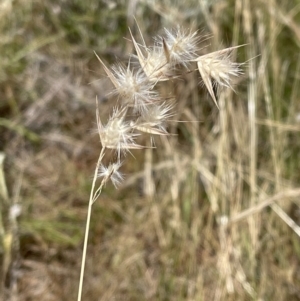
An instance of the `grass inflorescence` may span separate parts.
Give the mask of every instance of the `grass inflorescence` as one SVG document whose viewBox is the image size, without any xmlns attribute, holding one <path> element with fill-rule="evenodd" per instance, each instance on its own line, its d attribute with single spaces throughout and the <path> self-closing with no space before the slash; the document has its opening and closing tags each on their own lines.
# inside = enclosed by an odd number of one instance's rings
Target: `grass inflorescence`
<svg viewBox="0 0 300 301">
<path fill-rule="evenodd" d="M 169 135 L 165 126 L 169 118 L 175 114 L 171 112 L 174 106 L 161 96 L 155 89 L 158 83 L 177 78 L 181 68 L 188 69 L 193 61 L 197 61 L 198 70 L 206 87 L 217 105 L 216 97 L 212 89 L 212 85 L 231 87 L 232 77 L 237 76 L 241 73 L 240 64 L 232 62 L 229 54 L 232 50 L 231 48 L 199 56 L 199 42 L 202 38 L 198 33 L 178 27 L 175 31 L 165 30 L 165 36 L 154 37 L 155 44 L 150 47 L 146 45 L 141 31 L 142 44 L 139 44 L 130 32 L 139 66 L 131 67 L 131 60 L 126 67 L 120 64 L 115 65 L 111 68 L 107 67 L 100 57 L 96 55 L 115 89 L 110 94 L 117 94 L 118 102 L 116 107 L 112 108 L 112 113 L 105 125 L 100 118 L 98 104 L 96 112 L 97 120 L 97 126 L 102 149 L 97 163 L 91 191 L 84 244 L 78 297 L 78 301 L 81 301 L 89 229 L 92 210 L 92 206 L 100 195 L 103 187 L 110 178 L 115 186 L 120 185 L 123 179 L 119 169 L 122 165 L 121 161 L 123 156 L 132 149 L 144 149 L 148 147 L 136 144 L 136 138 L 143 133 L 165 136 Z M 106 149 L 112 149 L 116 151 L 116 159 L 106 167 L 102 163 Z M 102 179 L 100 186 L 95 190 L 97 176 Z"/>
<path fill-rule="evenodd" d="M 298 0 L 227 0 L 149 1 L 79 0 L 49 1 L 3 0 L 0 5 L 0 149 L 2 158 L 0 186 L 0 300 L 76 300 L 88 199 L 93 182 L 90 175 L 94 173 L 94 192 L 90 201 L 91 215 L 82 300 L 174 300 L 298 300 L 300 295 L 299 184 L 300 180 L 299 105 L 300 40 Z M 95 121 L 95 98 L 97 94 L 98 128 Z"/>
</svg>

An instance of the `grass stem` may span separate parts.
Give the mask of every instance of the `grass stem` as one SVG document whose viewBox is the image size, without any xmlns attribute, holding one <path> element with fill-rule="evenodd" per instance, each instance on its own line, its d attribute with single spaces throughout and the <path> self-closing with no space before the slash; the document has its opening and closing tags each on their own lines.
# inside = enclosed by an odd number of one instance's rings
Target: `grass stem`
<svg viewBox="0 0 300 301">
<path fill-rule="evenodd" d="M 103 147 L 100 153 L 97 164 L 95 169 L 90 196 L 89 200 L 87 216 L 86 223 L 85 233 L 83 249 L 82 259 L 80 276 L 78 292 L 78 296 L 77 301 L 81 301 L 83 284 L 83 280 L 85 268 L 86 256 L 87 252 L 87 248 L 89 232 L 91 216 L 92 208 L 94 197 L 94 193 L 96 181 L 100 164 L 104 156 L 105 148 Z"/>
</svg>

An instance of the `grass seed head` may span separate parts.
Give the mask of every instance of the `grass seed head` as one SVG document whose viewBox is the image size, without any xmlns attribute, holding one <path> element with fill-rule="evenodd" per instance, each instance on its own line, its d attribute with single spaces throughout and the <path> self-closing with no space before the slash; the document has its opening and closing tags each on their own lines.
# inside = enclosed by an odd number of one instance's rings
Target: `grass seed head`
<svg viewBox="0 0 300 301">
<path fill-rule="evenodd" d="M 125 68 L 121 65 L 113 66 L 114 75 L 116 79 L 117 85 L 116 89 L 112 92 L 120 95 L 122 99 L 123 105 L 128 105 L 134 108 L 134 111 L 142 111 L 147 109 L 147 105 L 159 100 L 159 95 L 157 91 L 153 90 L 154 86 L 153 82 L 150 81 L 142 69 L 137 69 L 137 71 L 132 71 L 129 67 Z"/>
<path fill-rule="evenodd" d="M 103 178 L 104 183 L 105 183 L 110 179 L 115 187 L 116 188 L 119 186 L 124 179 L 123 175 L 119 170 L 119 169 L 122 164 L 121 162 L 115 162 L 117 163 L 112 163 L 107 167 L 106 168 L 103 164 L 99 167 L 97 176 L 100 178 Z"/>
<path fill-rule="evenodd" d="M 98 115 L 98 130 L 101 142 L 103 147 L 111 149 L 116 149 L 119 157 L 122 150 L 125 154 L 129 149 L 141 149 L 144 147 L 135 143 L 135 139 L 139 134 L 133 132 L 133 128 L 130 124 L 124 120 L 127 112 L 127 107 L 120 109 L 114 108 L 113 112 L 106 125 L 103 126 Z"/>
<path fill-rule="evenodd" d="M 233 77 L 237 77 L 243 73 L 241 67 L 242 64 L 231 61 L 231 54 L 233 49 L 238 47 L 231 47 L 223 50 L 214 52 L 201 56 L 196 59 L 198 66 L 199 71 L 201 75 L 203 74 L 209 77 L 221 86 L 232 88 L 231 83 Z"/>
<path fill-rule="evenodd" d="M 233 77 L 239 76 L 242 72 L 241 67 L 240 69 L 241 64 L 231 61 L 231 53 L 233 49 L 238 47 L 233 47 L 218 51 L 214 52 L 198 57 L 196 60 L 198 67 L 199 72 L 205 85 L 214 101 L 218 107 L 217 103 L 213 88 L 213 84 L 230 88 L 232 89 L 232 81 Z"/>
<path fill-rule="evenodd" d="M 147 45 L 142 45 L 138 44 L 130 31 L 135 50 L 136 50 L 138 60 L 143 70 L 150 81 L 155 83 L 159 81 L 166 81 L 170 79 L 173 75 L 172 71 L 171 66 L 168 61 L 168 56 L 162 44 L 156 43 L 152 48 L 145 46 Z"/>
<path fill-rule="evenodd" d="M 197 56 L 197 51 L 199 50 L 198 45 L 200 41 L 201 37 L 195 32 L 183 30 L 182 28 L 178 27 L 176 31 L 171 31 L 165 28 L 166 38 L 160 38 L 166 45 L 169 51 L 170 63 L 174 65 L 180 64 L 186 67 L 190 61 L 194 60 Z"/>
<path fill-rule="evenodd" d="M 173 108 L 173 105 L 165 102 L 163 102 L 163 103 L 159 105 L 155 104 L 149 106 L 147 110 L 140 116 L 136 122 L 132 123 L 132 126 L 138 130 L 144 132 L 152 134 L 161 135 L 167 135 L 168 133 L 165 127 L 165 122 L 173 115 L 171 112 Z"/>
</svg>

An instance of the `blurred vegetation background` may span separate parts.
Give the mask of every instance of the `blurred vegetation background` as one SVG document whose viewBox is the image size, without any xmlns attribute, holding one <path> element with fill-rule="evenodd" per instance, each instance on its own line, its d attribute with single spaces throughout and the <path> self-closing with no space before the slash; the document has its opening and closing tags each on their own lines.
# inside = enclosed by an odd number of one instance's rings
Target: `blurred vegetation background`
<svg viewBox="0 0 300 301">
<path fill-rule="evenodd" d="M 93 52 L 97 52 L 107 64 L 127 61 L 133 50 L 128 27 L 137 35 L 139 25 L 147 42 L 152 44 L 152 37 L 162 32 L 164 27 L 171 28 L 178 26 L 197 29 L 211 38 L 203 43 L 202 53 L 236 45 L 247 44 L 234 54 L 238 62 L 246 62 L 245 73 L 236 83 L 235 92 L 224 90 L 218 95 L 219 111 L 202 86 L 197 72 L 182 75 L 182 79 L 160 85 L 161 92 L 177 99 L 177 119 L 191 122 L 171 124 L 169 130 L 177 135 L 155 141 L 157 148 L 134 152 L 127 156 L 123 168 L 127 180 L 118 191 L 110 184 L 106 186 L 93 211 L 83 296 L 84 300 L 300 300 L 300 135 L 300 71 L 300 1 L 258 0 L 188 0 L 184 1 L 140 0 L 118 1 L 104 0 L 0 0 L 0 211 L 0 295 L 3 300 L 76 300 L 87 206 L 93 171 L 101 148 L 95 129 L 95 97 L 100 100 L 100 114 L 105 119 L 111 111 L 113 100 L 106 98 L 111 86 Z"/>
</svg>

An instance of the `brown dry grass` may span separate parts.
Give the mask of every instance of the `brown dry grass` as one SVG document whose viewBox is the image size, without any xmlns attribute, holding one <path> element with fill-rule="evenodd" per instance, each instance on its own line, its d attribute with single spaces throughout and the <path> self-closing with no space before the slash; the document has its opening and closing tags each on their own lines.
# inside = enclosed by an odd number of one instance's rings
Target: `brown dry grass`
<svg viewBox="0 0 300 301">
<path fill-rule="evenodd" d="M 108 184 L 94 207 L 85 279 L 83 300 L 300 300 L 299 186 L 300 176 L 299 72 L 300 18 L 298 1 L 260 0 L 220 0 L 207 7 L 206 1 L 130 1 L 125 5 L 112 1 L 46 1 L 4 0 L 0 4 L 0 147 L 6 158 L 0 183 L 5 176 L 8 195 L 1 189 L 0 251 L 1 267 L 1 297 L 5 300 L 72 300 L 76 298 L 80 267 L 81 250 L 91 178 L 100 148 L 97 135 L 92 132 L 95 127 L 95 95 L 101 100 L 101 116 L 107 117 L 112 107 L 105 97 L 109 83 L 94 54 L 93 49 L 109 62 L 114 62 L 117 55 L 122 61 L 134 46 L 122 37 L 129 37 L 128 24 L 136 31 L 132 13 L 149 40 L 165 26 L 169 28 L 179 23 L 184 27 L 195 26 L 212 35 L 209 50 L 246 43 L 246 47 L 237 51 L 237 61 L 249 61 L 244 75 L 236 84 L 236 93 L 225 90 L 218 95 L 219 111 L 199 84 L 198 74 L 187 74 L 182 80 L 162 85 L 163 94 L 176 96 L 178 119 L 194 122 L 172 124 L 168 130 L 179 135 L 156 139 L 157 150 L 133 151 L 135 158 L 128 156 L 124 168 L 126 179 L 125 186 L 117 191 Z M 18 218 L 7 214 L 20 204 L 23 212 Z"/>
</svg>

